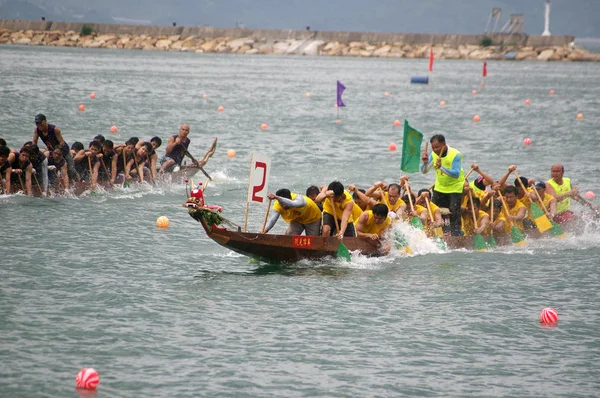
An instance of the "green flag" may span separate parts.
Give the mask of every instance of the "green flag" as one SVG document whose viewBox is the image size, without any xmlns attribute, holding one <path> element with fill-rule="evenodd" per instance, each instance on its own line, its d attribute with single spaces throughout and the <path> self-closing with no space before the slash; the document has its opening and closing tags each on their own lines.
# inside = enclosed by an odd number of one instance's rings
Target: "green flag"
<svg viewBox="0 0 600 398">
<path fill-rule="evenodd" d="M 423 134 L 410 126 L 407 120 L 404 121 L 404 133 L 402 149 L 401 170 L 410 173 L 419 171 L 419 166 L 421 154 L 420 150 L 423 138 Z"/>
</svg>

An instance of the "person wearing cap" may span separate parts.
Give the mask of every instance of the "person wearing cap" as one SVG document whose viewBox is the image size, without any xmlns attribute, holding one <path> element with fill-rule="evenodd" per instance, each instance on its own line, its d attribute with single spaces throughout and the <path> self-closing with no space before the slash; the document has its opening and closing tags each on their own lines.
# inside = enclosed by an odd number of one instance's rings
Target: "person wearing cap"
<svg viewBox="0 0 600 398">
<path fill-rule="evenodd" d="M 444 207 L 450 209 L 450 232 L 452 236 L 459 236 L 463 235 L 461 228 L 461 206 L 465 176 L 462 166 L 463 156 L 458 150 L 447 145 L 443 135 L 438 134 L 431 137 L 430 142 L 432 150 L 430 155 L 423 151 L 421 158 L 422 162 L 421 171 L 424 175 L 432 169 L 435 170 L 436 178 L 433 193 L 432 201 L 440 207 Z"/>
<path fill-rule="evenodd" d="M 577 197 L 579 194 L 577 188 L 571 186 L 571 183 L 569 178 L 564 177 L 564 166 L 561 164 L 555 164 L 551 166 L 551 174 L 552 178 L 546 182 L 546 192 L 556 198 L 557 202 L 557 212 L 554 221 L 558 223 L 564 223 L 574 219 L 573 213 L 570 209 L 570 197 Z"/>
<path fill-rule="evenodd" d="M 48 124 L 46 116 L 40 113 L 35 116 L 35 120 L 36 128 L 35 126 L 32 142 L 36 146 L 40 138 L 45 145 L 50 153 L 56 148 L 60 148 L 63 152 L 63 156 L 67 162 L 69 171 L 72 179 L 77 180 L 79 179 L 78 173 L 75 169 L 73 159 L 71 155 L 69 146 L 63 138 L 60 128 L 52 124 Z M 48 158 L 50 154 L 46 154 Z"/>
<path fill-rule="evenodd" d="M 535 184 L 535 188 L 541 199 L 544 206 L 548 211 L 551 218 L 553 218 L 556 216 L 557 206 L 557 201 L 555 197 L 550 195 L 546 192 L 547 184 L 541 181 Z M 529 196 L 533 202 L 539 202 L 538 197 L 533 191 Z M 530 219 L 532 216 L 530 213 Z"/>
</svg>

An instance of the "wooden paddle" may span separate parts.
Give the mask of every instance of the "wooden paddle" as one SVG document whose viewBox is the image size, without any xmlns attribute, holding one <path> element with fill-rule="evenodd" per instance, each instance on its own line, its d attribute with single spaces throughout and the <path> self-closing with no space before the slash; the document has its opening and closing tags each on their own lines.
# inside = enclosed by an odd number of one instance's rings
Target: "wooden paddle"
<svg viewBox="0 0 600 398">
<path fill-rule="evenodd" d="M 443 239 L 443 230 L 441 226 L 439 227 L 435 227 L 434 229 L 435 237 L 434 239 L 439 246 L 443 249 L 445 249 L 448 247 Z M 429 215 L 429 216 L 432 226 L 434 222 L 435 222 L 433 212 L 432 212 L 429 200 L 427 196 L 425 196 L 426 205 Z"/>
<path fill-rule="evenodd" d="M 129 187 L 129 184 L 127 180 L 126 165 L 127 165 L 126 156 L 125 147 L 122 148 L 123 162 L 124 169 L 123 172 L 124 179 L 123 184 L 123 188 L 125 188 Z"/>
<path fill-rule="evenodd" d="M 478 234 L 474 234 L 474 249 L 479 252 L 487 251 L 487 246 L 485 240 L 481 234 L 477 233 Z M 468 190 L 469 194 L 470 204 L 472 215 L 474 225 L 474 229 L 478 228 L 477 221 L 473 199 L 472 190 Z"/>
<path fill-rule="evenodd" d="M 59 183 L 59 185 L 66 193 L 66 188 L 60 178 L 56 169 L 55 167 L 53 170 L 55 174 L 56 178 Z"/>
<path fill-rule="evenodd" d="M 340 239 L 340 243 L 337 250 L 337 257 L 346 259 L 347 262 L 350 262 L 351 260 L 349 251 L 342 241 L 343 237 Z M 332 207 L 332 210 L 335 224 L 336 228 L 336 234 L 339 234 L 339 229 L 340 229 L 337 217 L 335 205 L 334 198 L 330 198 L 330 203 Z"/>
<path fill-rule="evenodd" d="M 542 233 L 552 228 L 552 225 L 544 211 L 534 202 L 530 199 L 531 203 L 531 207 L 530 207 L 532 215 L 534 219 L 536 226 L 540 233 Z M 513 172 L 526 195 L 528 191 L 515 170 Z"/>
<path fill-rule="evenodd" d="M 184 154 L 188 156 L 197 167 L 199 167 L 200 171 L 209 179 L 212 180 L 212 179 L 209 174 L 205 171 L 198 161 L 192 156 L 186 148 L 182 146 L 184 150 Z"/>
<path fill-rule="evenodd" d="M 32 174 L 36 183 L 37 186 L 40 191 L 40 192 L 44 197 L 45 195 L 45 191 L 43 191 L 40 184 L 38 178 L 37 180 L 37 176 L 35 172 L 35 169 L 33 169 L 32 172 Z"/>
<path fill-rule="evenodd" d="M 583 205 L 587 207 L 593 211 L 595 216 L 598 218 L 600 218 L 600 211 L 593 206 L 593 204 L 586 200 L 578 194 L 579 195 L 574 196 L 573 199 Z"/>
<path fill-rule="evenodd" d="M 413 254 L 412 250 L 409 246 L 408 242 L 405 236 L 398 230 L 394 229 L 394 237 L 395 245 L 398 250 L 403 250 L 407 254 Z M 381 187 L 379 187 L 378 190 L 380 194 L 381 200 L 387 206 L 389 211 L 393 211 L 391 205 L 387 199 Z"/>
<path fill-rule="evenodd" d="M 87 155 L 88 161 L 89 170 L 90 178 L 90 182 L 92 190 L 93 191 L 96 189 L 95 184 L 92 183 L 93 179 L 93 172 L 91 162 L 91 158 L 88 156 Z"/>
<path fill-rule="evenodd" d="M 490 235 L 487 242 L 488 247 L 492 248 L 496 248 L 497 247 L 497 243 L 493 234 L 494 232 L 493 226 L 494 208 L 494 200 L 493 195 L 490 200 L 491 201 L 490 222 Z"/>
<path fill-rule="evenodd" d="M 418 229 L 423 230 L 424 230 L 424 227 L 421 219 L 417 216 L 412 216 L 410 222 L 412 226 Z M 408 182 L 405 182 L 406 192 L 408 197 L 410 208 L 411 213 L 415 212 L 415 207 L 413 206 L 412 195 Z"/>
<path fill-rule="evenodd" d="M 551 224 L 551 232 L 552 236 L 559 238 L 566 238 L 566 237 L 563 230 L 561 226 L 550 217 L 549 216 L 549 212 L 537 190 L 538 189 L 534 189 L 536 195 L 541 205 L 544 212 L 547 216 L 548 217 Z"/>
<path fill-rule="evenodd" d="M 108 170 L 103 159 L 104 158 L 100 158 L 101 163 L 107 175 L 108 180 L 109 184 L 111 187 L 112 189 L 113 185 L 111 181 L 110 182 L 110 178 L 111 178 Z"/>
<path fill-rule="evenodd" d="M 518 246 L 522 246 L 526 244 L 524 237 L 521 231 L 516 227 L 514 225 L 509 218 L 510 214 L 509 214 L 507 205 L 500 191 L 498 191 L 499 198 L 500 198 L 503 206 L 502 207 L 505 214 L 507 223 L 511 226 L 511 239 L 514 244 Z"/>
<path fill-rule="evenodd" d="M 265 215 L 263 225 L 261 229 L 261 233 L 265 233 L 262 231 L 264 231 L 268 218 L 269 213 L 271 208 L 272 199 L 269 199 L 267 210 L 266 214 Z"/>
</svg>

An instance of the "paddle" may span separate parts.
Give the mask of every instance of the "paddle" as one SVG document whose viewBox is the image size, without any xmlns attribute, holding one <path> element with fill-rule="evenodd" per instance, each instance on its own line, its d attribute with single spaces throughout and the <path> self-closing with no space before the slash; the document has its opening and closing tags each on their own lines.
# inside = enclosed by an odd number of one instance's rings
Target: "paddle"
<svg viewBox="0 0 600 398">
<path fill-rule="evenodd" d="M 505 213 L 506 218 L 506 222 L 510 225 L 511 229 L 511 239 L 514 244 L 518 246 L 522 246 L 526 244 L 522 232 L 516 227 L 512 223 L 509 218 L 509 214 L 507 205 L 501 193 L 498 191 L 499 198 L 500 198 L 502 203 L 502 207 Z"/>
<path fill-rule="evenodd" d="M 562 228 L 559 224 L 552 219 L 553 218 L 548 217 L 551 224 L 551 232 L 552 236 L 559 238 L 566 238 L 566 237 Z M 536 195 L 542 207 L 545 214 L 549 214 L 549 212 L 544 203 L 540 195 L 537 190 L 538 189 L 534 189 Z"/>
<path fill-rule="evenodd" d="M 261 233 L 265 233 L 262 231 L 264 231 L 268 218 L 269 213 L 271 208 L 272 199 L 269 199 L 268 205 L 267 207 L 267 211 L 264 220 L 263 225 L 261 229 Z"/>
<path fill-rule="evenodd" d="M 408 242 L 406 238 L 403 233 L 395 229 L 394 228 L 394 239 L 395 245 L 398 250 L 402 250 L 408 254 L 413 254 L 413 252 L 410 248 Z M 382 202 L 387 206 L 389 211 L 391 211 L 392 207 L 380 186 L 378 189 L 380 196 Z"/>
<path fill-rule="evenodd" d="M 439 248 L 446 249 L 446 246 L 447 247 L 445 242 L 442 238 L 443 236 L 443 232 L 442 227 L 435 227 L 434 230 L 435 236 L 434 241 L 441 247 Z M 432 225 L 435 221 L 434 220 L 433 212 L 432 212 L 429 200 L 427 196 L 425 196 L 425 199 L 426 205 Z"/>
<path fill-rule="evenodd" d="M 107 175 L 108 180 L 109 184 L 111 187 L 112 189 L 113 185 L 111 181 L 110 182 L 110 178 L 111 178 L 108 170 L 102 157 L 101 159 L 100 157 L 101 163 Z"/>
<path fill-rule="evenodd" d="M 191 155 L 187 149 L 188 148 L 183 147 L 184 153 L 184 154 L 188 156 L 197 167 L 199 167 L 200 171 L 209 179 L 212 180 L 212 179 L 209 174 L 205 171 L 198 161 Z"/>
<path fill-rule="evenodd" d="M 530 199 L 531 203 L 531 207 L 530 207 L 532 215 L 534 219 L 536 226 L 540 233 L 542 233 L 552 228 L 552 224 L 550 222 L 545 212 L 541 209 L 539 205 L 538 205 Z M 518 181 L 527 196 L 527 190 L 516 171 L 517 170 L 513 171 Z"/>
<path fill-rule="evenodd" d="M 493 228 L 494 207 L 494 200 L 493 195 L 491 199 L 490 198 L 491 203 L 490 220 L 490 235 L 487 242 L 488 247 L 492 248 L 496 248 L 497 247 L 497 243 L 493 234 L 494 229 Z"/>
<path fill-rule="evenodd" d="M 125 147 L 122 148 L 123 162 L 124 169 L 123 172 L 123 177 L 124 179 L 123 184 L 123 188 L 125 188 L 129 187 L 129 182 L 127 181 L 126 166 L 127 163 L 126 158 Z"/>
<path fill-rule="evenodd" d="M 600 218 L 600 211 L 593 206 L 593 204 L 586 200 L 578 194 L 572 198 L 581 204 L 587 207 L 593 211 L 595 216 L 599 218 Z"/>
<path fill-rule="evenodd" d="M 485 240 L 481 234 L 478 233 L 474 235 L 474 239 L 473 243 L 474 245 L 474 249 L 479 252 L 487 251 L 487 246 Z M 474 229 L 478 228 L 476 215 L 473 201 L 472 190 L 468 190 L 469 194 L 470 204 L 472 215 L 474 225 Z"/>
<path fill-rule="evenodd" d="M 351 261 L 349 250 L 347 248 L 343 243 L 341 239 L 336 253 L 338 258 L 342 258 L 346 259 L 347 263 Z M 339 233 L 339 225 L 336 213 L 334 198 L 330 198 L 330 202 L 332 207 L 333 216 L 336 228 L 336 233 Z"/>
<path fill-rule="evenodd" d="M 42 195 L 42 196 L 46 196 L 46 195 L 45 191 L 43 191 L 40 184 L 36 174 L 35 169 L 32 169 L 32 174 L 36 183 L 36 184 Z"/>
<path fill-rule="evenodd" d="M 410 222 L 411 225 L 416 228 L 424 231 L 424 227 L 421 219 L 417 216 L 412 216 Z M 405 186 L 407 195 L 408 197 L 410 208 L 412 214 L 415 210 L 414 205 L 413 207 L 412 194 L 408 182 L 405 182 Z"/>
<path fill-rule="evenodd" d="M 56 169 L 55 167 L 53 170 L 53 171 L 55 174 L 56 178 L 59 183 L 59 185 L 66 193 L 66 188 L 60 178 Z"/>
</svg>

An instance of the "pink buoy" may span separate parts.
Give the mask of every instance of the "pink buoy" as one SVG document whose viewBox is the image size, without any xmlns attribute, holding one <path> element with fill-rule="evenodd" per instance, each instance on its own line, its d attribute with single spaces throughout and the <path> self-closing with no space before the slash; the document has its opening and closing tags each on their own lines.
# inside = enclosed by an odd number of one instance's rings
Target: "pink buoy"
<svg viewBox="0 0 600 398">
<path fill-rule="evenodd" d="M 84 368 L 77 374 L 76 379 L 76 387 L 81 388 L 95 390 L 100 381 L 98 372 L 92 368 Z"/>
<path fill-rule="evenodd" d="M 401 122 L 398 120 L 394 120 L 393 124 L 397 127 L 400 126 Z"/>
<path fill-rule="evenodd" d="M 261 125 L 261 129 L 263 130 L 267 130 L 268 128 L 268 124 L 264 123 L 262 124 Z"/>
<path fill-rule="evenodd" d="M 223 112 L 224 111 L 224 107 L 222 106 L 220 106 L 217 108 L 218 112 Z"/>
<path fill-rule="evenodd" d="M 118 128 L 114 125 L 110 127 L 110 132 L 116 134 L 118 132 Z"/>
<path fill-rule="evenodd" d="M 472 94 L 475 95 L 477 94 L 477 90 L 473 89 L 475 90 L 472 90 Z"/>
<path fill-rule="evenodd" d="M 474 115 L 473 120 L 474 122 L 478 122 L 480 121 L 480 117 L 478 115 Z"/>
<path fill-rule="evenodd" d="M 557 311 L 553 308 L 549 307 L 543 309 L 540 313 L 540 323 L 545 324 L 550 324 L 558 322 L 558 315 Z"/>
<path fill-rule="evenodd" d="M 392 143 L 389 144 L 389 150 L 391 151 L 395 151 L 397 148 L 396 144 L 392 142 Z"/>
<path fill-rule="evenodd" d="M 525 138 L 523 142 L 525 146 L 526 145 L 527 146 L 531 145 L 532 140 L 529 138 Z"/>
<path fill-rule="evenodd" d="M 595 198 L 595 193 L 592 191 L 588 191 L 586 192 L 585 192 L 584 196 L 586 199 L 590 199 L 590 200 Z"/>
<path fill-rule="evenodd" d="M 446 106 L 446 101 L 442 100 L 441 102 L 440 100 L 440 106 L 442 107 Z"/>
<path fill-rule="evenodd" d="M 93 92 L 91 93 L 90 94 L 90 99 L 94 99 L 96 98 L 96 94 Z"/>
<path fill-rule="evenodd" d="M 523 102 L 527 105 L 530 105 L 531 101 L 528 99 L 527 99 Z"/>
</svg>

